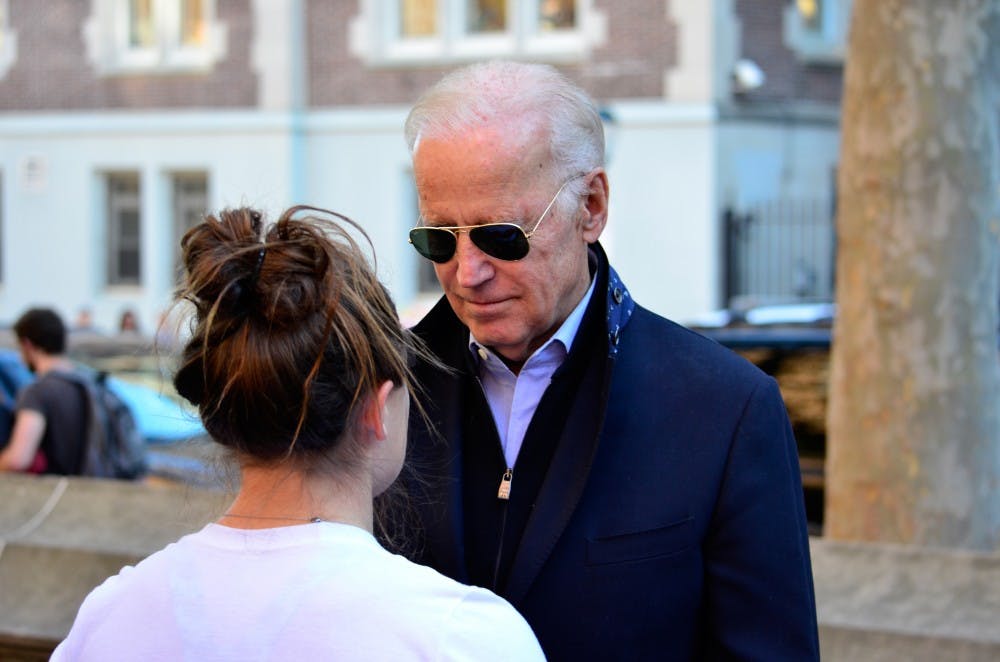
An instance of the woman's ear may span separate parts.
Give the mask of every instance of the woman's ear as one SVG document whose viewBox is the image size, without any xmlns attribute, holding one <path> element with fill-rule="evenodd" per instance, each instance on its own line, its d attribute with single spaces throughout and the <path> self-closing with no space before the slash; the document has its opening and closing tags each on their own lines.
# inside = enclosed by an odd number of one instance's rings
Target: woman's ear
<svg viewBox="0 0 1000 662">
<path fill-rule="evenodd" d="M 392 380 L 387 380 L 380 385 L 373 397 L 369 398 L 365 407 L 362 418 L 362 425 L 364 429 L 370 432 L 375 440 L 385 440 L 388 435 L 385 422 L 387 414 L 386 406 L 388 398 L 394 386 Z"/>
</svg>

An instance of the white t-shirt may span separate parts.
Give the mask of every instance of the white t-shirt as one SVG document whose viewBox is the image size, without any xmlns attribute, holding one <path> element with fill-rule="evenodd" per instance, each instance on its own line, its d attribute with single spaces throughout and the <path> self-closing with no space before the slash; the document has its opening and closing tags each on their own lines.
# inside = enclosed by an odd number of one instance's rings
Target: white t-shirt
<svg viewBox="0 0 1000 662">
<path fill-rule="evenodd" d="M 508 602 L 484 589 L 466 586 L 384 550 L 369 532 L 349 525 L 324 522 L 252 531 L 210 524 L 108 579 L 85 599 L 68 636 L 55 651 L 51 660 L 241 660 L 544 660 L 544 656 L 529 626 Z"/>
</svg>

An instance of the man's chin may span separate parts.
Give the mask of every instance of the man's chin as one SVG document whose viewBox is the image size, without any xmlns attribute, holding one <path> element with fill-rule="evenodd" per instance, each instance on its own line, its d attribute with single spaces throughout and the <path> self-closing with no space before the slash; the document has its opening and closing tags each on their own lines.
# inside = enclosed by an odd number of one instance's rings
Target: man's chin
<svg viewBox="0 0 1000 662">
<path fill-rule="evenodd" d="M 489 325 L 475 325 L 470 327 L 473 336 L 477 342 L 488 347 L 494 352 L 512 360 L 521 360 L 519 356 L 519 346 L 516 342 L 512 342 L 510 336 L 499 332 L 495 329 L 491 329 Z"/>
</svg>

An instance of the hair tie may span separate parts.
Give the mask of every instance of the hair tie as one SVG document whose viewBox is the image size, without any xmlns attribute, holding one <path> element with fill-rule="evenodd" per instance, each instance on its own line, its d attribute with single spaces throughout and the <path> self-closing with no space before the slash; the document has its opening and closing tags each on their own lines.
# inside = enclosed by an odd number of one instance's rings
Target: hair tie
<svg viewBox="0 0 1000 662">
<path fill-rule="evenodd" d="M 255 267 L 253 271 L 250 279 L 252 284 L 255 284 L 260 274 L 266 251 L 266 246 L 262 246 L 259 250 Z"/>
</svg>

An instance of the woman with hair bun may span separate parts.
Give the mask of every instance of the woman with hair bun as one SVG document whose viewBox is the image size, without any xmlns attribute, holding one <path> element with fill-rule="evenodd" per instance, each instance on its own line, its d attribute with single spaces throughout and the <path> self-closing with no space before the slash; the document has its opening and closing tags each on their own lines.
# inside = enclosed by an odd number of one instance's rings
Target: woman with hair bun
<svg viewBox="0 0 1000 662">
<path fill-rule="evenodd" d="M 391 660 L 543 660 L 541 649 L 523 618 L 505 601 L 484 589 L 465 586 L 385 550 L 375 539 L 373 498 L 392 485 L 403 463 L 411 384 L 407 356 L 427 354 L 400 325 L 393 303 L 348 229 L 368 239 L 360 227 L 340 215 L 309 207 L 293 207 L 265 230 L 260 213 L 250 209 L 227 210 L 191 229 L 181 241 L 186 279 L 178 297 L 194 305 L 192 332 L 174 380 L 179 393 L 198 407 L 204 426 L 216 442 L 231 450 L 241 469 L 240 490 L 230 508 L 214 522 L 108 579 L 85 599 L 69 635 L 54 652 L 53 660 Z"/>
</svg>

